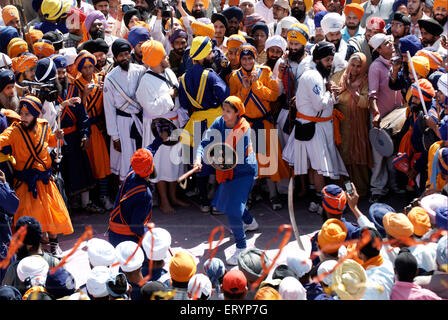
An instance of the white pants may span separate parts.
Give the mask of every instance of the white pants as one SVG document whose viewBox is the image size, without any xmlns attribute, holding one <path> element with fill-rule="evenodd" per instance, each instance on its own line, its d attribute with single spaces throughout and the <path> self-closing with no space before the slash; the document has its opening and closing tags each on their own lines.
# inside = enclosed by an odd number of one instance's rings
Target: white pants
<svg viewBox="0 0 448 320">
<path fill-rule="evenodd" d="M 121 152 L 116 151 L 113 146 L 113 142 L 111 138 L 110 145 L 110 165 L 112 173 L 119 176 L 121 181 L 125 179 L 130 169 L 130 163 L 132 155 L 136 152 L 136 144 L 135 140 L 130 137 L 133 120 L 129 117 L 125 117 L 117 115 L 117 126 L 118 128 L 121 146 Z"/>
</svg>

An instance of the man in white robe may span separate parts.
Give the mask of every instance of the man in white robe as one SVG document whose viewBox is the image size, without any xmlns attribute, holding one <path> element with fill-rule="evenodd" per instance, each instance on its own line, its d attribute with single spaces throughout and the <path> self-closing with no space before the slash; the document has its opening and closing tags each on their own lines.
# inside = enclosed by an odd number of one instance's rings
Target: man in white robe
<svg viewBox="0 0 448 320">
<path fill-rule="evenodd" d="M 141 135 L 139 140 L 138 133 L 140 127 L 140 136 L 142 133 L 141 124 L 138 115 L 142 110 L 140 105 L 136 103 L 134 98 L 139 82 L 145 71 L 144 67 L 130 62 L 131 54 L 131 46 L 126 40 L 120 39 L 115 42 L 111 49 L 114 51 L 114 59 L 118 65 L 109 73 L 105 77 L 103 94 L 104 108 L 107 132 L 111 137 L 110 150 L 110 164 L 112 173 L 119 176 L 120 182 L 124 180 L 129 171 L 131 158 L 137 148 L 137 144 L 141 147 Z M 134 103 L 129 103 L 130 99 Z"/>
<path fill-rule="evenodd" d="M 179 118 L 178 113 L 179 105 L 177 97 L 178 95 L 178 80 L 174 73 L 169 67 L 168 57 L 161 42 L 154 40 L 148 40 L 142 44 L 143 62 L 147 70 L 142 79 L 136 93 L 136 101 L 143 107 L 143 146 L 151 144 L 155 138 L 151 129 L 152 121 L 157 118 L 164 118 L 172 121 L 177 128 L 179 128 Z M 154 157 L 154 165 L 157 177 L 150 181 L 156 184 L 160 199 L 160 209 L 165 213 L 171 214 L 175 213 L 173 205 L 188 206 L 188 204 L 178 199 L 176 195 L 177 180 L 183 172 L 183 165 L 181 162 L 181 144 L 178 143 L 170 146 L 165 144 L 161 145 Z"/>
<path fill-rule="evenodd" d="M 341 31 L 344 26 L 345 20 L 340 14 L 333 12 L 325 15 L 321 22 L 321 24 L 326 40 L 334 44 L 336 49 L 336 52 L 333 61 L 333 72 L 337 72 L 345 69 L 347 66 L 346 56 L 347 52 L 347 43 L 342 39 L 342 35 Z"/>
<path fill-rule="evenodd" d="M 295 175 L 306 175 L 310 169 L 313 176 L 313 181 L 316 193 L 315 198 L 312 202 L 321 203 L 321 191 L 325 184 L 325 177 L 336 180 L 342 175 L 349 176 L 334 142 L 333 125 L 333 108 L 337 100 L 335 96 L 337 88 L 334 84 L 327 81 L 332 65 L 335 48 L 333 44 L 326 41 L 321 41 L 314 47 L 312 69 L 304 72 L 299 81 L 296 96 L 296 104 L 297 114 L 294 128 L 283 151 L 283 159 L 293 166 Z"/>
</svg>

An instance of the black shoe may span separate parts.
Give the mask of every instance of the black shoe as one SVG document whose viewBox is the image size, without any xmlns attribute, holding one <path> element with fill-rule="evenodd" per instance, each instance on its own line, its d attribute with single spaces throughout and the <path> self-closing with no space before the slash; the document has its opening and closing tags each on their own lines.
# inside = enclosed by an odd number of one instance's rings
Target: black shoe
<svg viewBox="0 0 448 320">
<path fill-rule="evenodd" d="M 383 196 L 379 194 L 372 194 L 370 198 L 369 199 L 369 203 L 376 203 L 380 202 L 383 198 Z"/>
</svg>

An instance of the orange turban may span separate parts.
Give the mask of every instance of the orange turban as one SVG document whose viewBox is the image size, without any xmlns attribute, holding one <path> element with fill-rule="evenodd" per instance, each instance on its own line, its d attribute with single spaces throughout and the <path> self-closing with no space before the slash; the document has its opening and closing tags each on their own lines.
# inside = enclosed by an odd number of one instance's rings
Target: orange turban
<svg viewBox="0 0 448 320">
<path fill-rule="evenodd" d="M 48 57 L 54 54 L 55 50 L 54 46 L 47 40 L 39 40 L 33 44 L 34 53 L 36 56 L 41 55 Z"/>
<path fill-rule="evenodd" d="M 19 57 L 13 58 L 12 61 L 12 69 L 15 74 L 20 73 L 22 73 L 36 66 L 38 60 L 36 56 L 32 54 L 24 54 Z"/>
<path fill-rule="evenodd" d="M 178 251 L 172 258 L 169 265 L 169 272 L 173 280 L 179 282 L 188 282 L 191 278 L 196 272 L 196 263 L 193 257 L 188 252 L 184 251 Z"/>
<path fill-rule="evenodd" d="M 280 294 L 277 290 L 270 286 L 265 286 L 259 289 L 258 289 L 254 297 L 254 300 L 282 300 L 282 298 Z"/>
<path fill-rule="evenodd" d="M 39 40 L 42 39 L 43 35 L 43 32 L 39 30 L 32 28 L 32 30 L 31 28 L 27 34 L 26 32 L 26 39 L 29 44 L 33 44 Z"/>
<path fill-rule="evenodd" d="M 227 40 L 227 48 L 230 49 L 235 48 L 239 48 L 242 44 L 246 42 L 245 38 L 242 36 L 238 34 L 232 34 Z"/>
<path fill-rule="evenodd" d="M 197 0 L 187 0 L 185 1 L 186 3 L 187 8 L 191 14 L 192 10 L 192 9 L 196 1 L 199 1 Z M 204 9 L 208 9 L 209 4 L 209 0 L 199 0 L 202 1 L 204 5 Z"/>
<path fill-rule="evenodd" d="M 428 76 L 430 69 L 430 63 L 428 58 L 423 56 L 419 56 L 415 55 L 411 59 L 414 66 L 415 72 L 422 77 L 425 78 Z M 408 62 L 409 70 L 411 70 L 411 66 L 409 60 Z"/>
<path fill-rule="evenodd" d="M 142 27 L 147 28 L 150 33 L 151 33 L 151 30 L 149 25 L 143 21 L 139 21 L 141 20 L 135 22 L 133 27 Z M 168 21 L 170 21 L 169 19 Z"/>
<path fill-rule="evenodd" d="M 339 186 L 332 184 L 325 186 L 322 190 L 322 201 L 323 207 L 325 211 L 331 214 L 342 214 L 345 208 L 347 200 L 346 193 Z"/>
<path fill-rule="evenodd" d="M 213 39 L 215 34 L 214 25 L 211 23 L 207 24 L 203 22 L 196 20 L 191 23 L 191 27 L 194 36 L 207 36 L 212 39 Z"/>
<path fill-rule="evenodd" d="M 245 107 L 243 103 L 239 97 L 235 96 L 230 96 L 226 98 L 224 102 L 227 102 L 231 104 L 238 110 L 239 114 L 239 116 L 243 115 L 245 112 Z"/>
<path fill-rule="evenodd" d="M 322 227 L 318 234 L 318 243 L 321 250 L 328 253 L 332 253 L 337 252 L 342 243 L 346 239 L 347 233 L 347 229 L 345 225 L 341 220 L 332 218 L 327 220 L 322 226 Z M 332 245 L 331 248 L 324 248 L 329 245 Z"/>
<path fill-rule="evenodd" d="M 363 17 L 364 13 L 364 9 L 360 4 L 356 3 L 349 3 L 351 4 L 347 4 L 344 9 L 344 13 L 346 16 L 349 12 L 353 12 L 358 18 L 360 21 Z"/>
<path fill-rule="evenodd" d="M 28 51 L 28 47 L 27 42 L 20 38 L 12 38 L 7 47 L 7 54 L 11 59 L 17 57 L 23 53 Z"/>
<path fill-rule="evenodd" d="M 8 5 L 4 7 L 2 11 L 2 16 L 5 26 L 7 26 L 10 21 L 14 19 L 20 19 L 19 13 L 17 8 L 13 5 Z"/>
<path fill-rule="evenodd" d="M 418 51 L 417 51 L 415 55 L 416 56 L 422 56 L 428 58 L 429 62 L 430 69 L 432 69 L 436 70 L 442 67 L 443 67 L 443 60 L 441 56 L 438 52 L 422 49 Z"/>
<path fill-rule="evenodd" d="M 422 236 L 428 232 L 431 228 L 431 224 L 429 215 L 426 210 L 422 208 L 417 206 L 412 208 L 407 215 L 409 219 L 414 227 L 414 234 L 418 236 Z"/>
<path fill-rule="evenodd" d="M 162 43 L 156 40 L 146 40 L 141 46 L 142 54 L 143 58 L 142 59 L 143 63 L 149 65 L 150 67 L 154 67 L 160 64 L 165 56 L 165 51 L 164 47 Z"/>
<path fill-rule="evenodd" d="M 433 5 L 433 9 L 434 11 L 437 7 L 441 7 L 444 8 L 448 10 L 448 4 L 446 0 L 434 0 Z"/>
<path fill-rule="evenodd" d="M 135 173 L 141 177 L 144 178 L 148 176 L 153 172 L 154 166 L 153 161 L 153 157 L 151 153 L 148 149 L 143 148 L 139 148 L 141 149 L 136 150 L 131 159 L 131 166 Z"/>
<path fill-rule="evenodd" d="M 413 225 L 409 219 L 406 215 L 402 213 L 389 212 L 383 216 L 383 225 L 385 229 L 386 233 L 394 238 L 406 237 L 410 237 L 414 233 L 414 229 Z"/>
<path fill-rule="evenodd" d="M 75 60 L 74 64 L 79 72 L 81 72 L 82 68 L 87 65 L 91 63 L 94 67 L 96 65 L 97 61 L 94 55 L 89 52 L 86 50 L 81 50 L 77 56 Z"/>
<path fill-rule="evenodd" d="M 430 81 L 426 79 L 418 79 L 418 84 L 421 90 L 424 101 L 431 101 L 435 95 L 435 91 Z M 419 97 L 419 95 L 417 87 L 415 83 L 411 85 L 412 95 L 418 97 Z"/>
</svg>

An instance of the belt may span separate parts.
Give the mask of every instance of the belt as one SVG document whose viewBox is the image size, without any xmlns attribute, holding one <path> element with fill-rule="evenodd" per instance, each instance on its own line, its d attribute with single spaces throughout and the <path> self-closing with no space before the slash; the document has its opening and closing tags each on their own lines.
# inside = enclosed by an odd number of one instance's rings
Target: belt
<svg viewBox="0 0 448 320">
<path fill-rule="evenodd" d="M 120 110 L 121 109 L 116 109 L 116 114 L 120 116 L 127 117 L 131 118 L 132 117 L 131 114 L 125 112 Z"/>
</svg>

